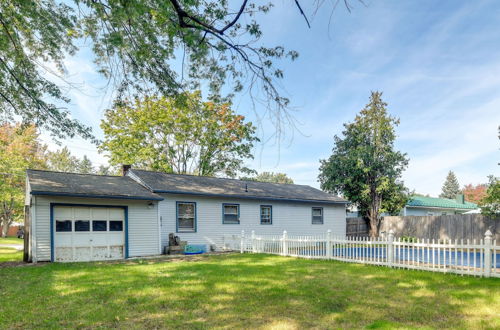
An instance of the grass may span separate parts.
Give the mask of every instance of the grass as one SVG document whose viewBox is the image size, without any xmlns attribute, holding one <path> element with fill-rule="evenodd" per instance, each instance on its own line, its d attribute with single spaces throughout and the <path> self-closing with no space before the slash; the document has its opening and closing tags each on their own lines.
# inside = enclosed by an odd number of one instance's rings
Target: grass
<svg viewBox="0 0 500 330">
<path fill-rule="evenodd" d="M 153 328 L 263 328 L 267 329 L 334 328 L 500 328 L 500 279 L 487 279 L 350 264 L 331 261 L 297 259 L 265 255 L 234 254 L 199 257 L 188 261 L 143 260 L 113 263 L 46 264 L 38 266 L 0 268 L 0 301 L 9 301 L 0 305 L 0 328 L 67 328 L 84 327 Z"/>
<path fill-rule="evenodd" d="M 24 240 L 16 237 L 0 237 L 0 245 L 5 244 L 13 244 L 22 245 L 24 244 Z"/>
<path fill-rule="evenodd" d="M 23 252 L 24 251 L 11 248 L 6 248 L 0 247 L 0 262 L 22 261 L 23 257 Z"/>
</svg>

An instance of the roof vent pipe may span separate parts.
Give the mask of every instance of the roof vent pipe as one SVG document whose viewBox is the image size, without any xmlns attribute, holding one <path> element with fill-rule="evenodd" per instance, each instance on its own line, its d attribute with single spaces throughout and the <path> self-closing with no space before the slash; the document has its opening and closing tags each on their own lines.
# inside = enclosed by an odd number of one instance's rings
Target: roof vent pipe
<svg viewBox="0 0 500 330">
<path fill-rule="evenodd" d="M 126 176 L 128 172 L 131 168 L 131 165 L 127 165 L 123 164 L 122 167 L 122 176 Z"/>
</svg>

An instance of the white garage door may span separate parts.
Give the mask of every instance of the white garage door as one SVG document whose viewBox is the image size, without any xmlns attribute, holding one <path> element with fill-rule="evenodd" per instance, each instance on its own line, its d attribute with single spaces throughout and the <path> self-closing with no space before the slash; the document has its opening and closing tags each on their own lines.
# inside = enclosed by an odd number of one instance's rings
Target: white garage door
<svg viewBox="0 0 500 330">
<path fill-rule="evenodd" d="M 125 257 L 125 216 L 123 208 L 91 207 L 71 206 L 54 206 L 53 212 L 54 230 L 54 261 L 86 261 L 99 260 L 122 259 Z"/>
</svg>

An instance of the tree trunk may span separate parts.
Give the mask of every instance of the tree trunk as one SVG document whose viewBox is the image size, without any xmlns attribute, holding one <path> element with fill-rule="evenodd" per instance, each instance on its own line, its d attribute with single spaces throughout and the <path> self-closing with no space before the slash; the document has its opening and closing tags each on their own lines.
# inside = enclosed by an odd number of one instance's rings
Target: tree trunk
<svg viewBox="0 0 500 330">
<path fill-rule="evenodd" d="M 10 223 L 8 219 L 4 219 L 3 223 L 2 224 L 2 230 L 1 235 L 2 237 L 6 237 L 8 232 L 9 226 L 10 228 Z"/>
<path fill-rule="evenodd" d="M 377 237 L 379 234 L 380 224 L 381 222 L 379 216 L 379 212 L 381 205 L 382 201 L 381 197 L 377 193 L 373 191 L 372 194 L 372 199 L 370 207 L 368 211 L 368 217 L 370 221 L 370 236 L 373 237 Z"/>
</svg>

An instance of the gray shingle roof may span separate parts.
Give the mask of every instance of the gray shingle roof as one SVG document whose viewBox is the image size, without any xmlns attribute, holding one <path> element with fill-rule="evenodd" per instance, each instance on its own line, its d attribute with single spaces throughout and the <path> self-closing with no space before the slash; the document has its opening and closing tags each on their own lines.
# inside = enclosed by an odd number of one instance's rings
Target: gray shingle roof
<svg viewBox="0 0 500 330">
<path fill-rule="evenodd" d="M 273 200 L 288 200 L 310 202 L 339 203 L 347 203 L 347 201 L 341 198 L 306 185 L 284 184 L 280 184 L 209 177 L 188 175 L 171 174 L 133 169 L 129 173 L 137 177 L 154 192 L 159 193 L 173 193 L 240 198 L 262 199 Z"/>
<path fill-rule="evenodd" d="M 162 197 L 153 193 L 129 177 L 115 176 L 108 176 L 70 173 L 35 170 L 27 170 L 27 174 L 32 194 L 37 195 L 69 196 L 76 197 L 114 198 L 125 199 L 160 200 L 164 199 Z"/>
</svg>

